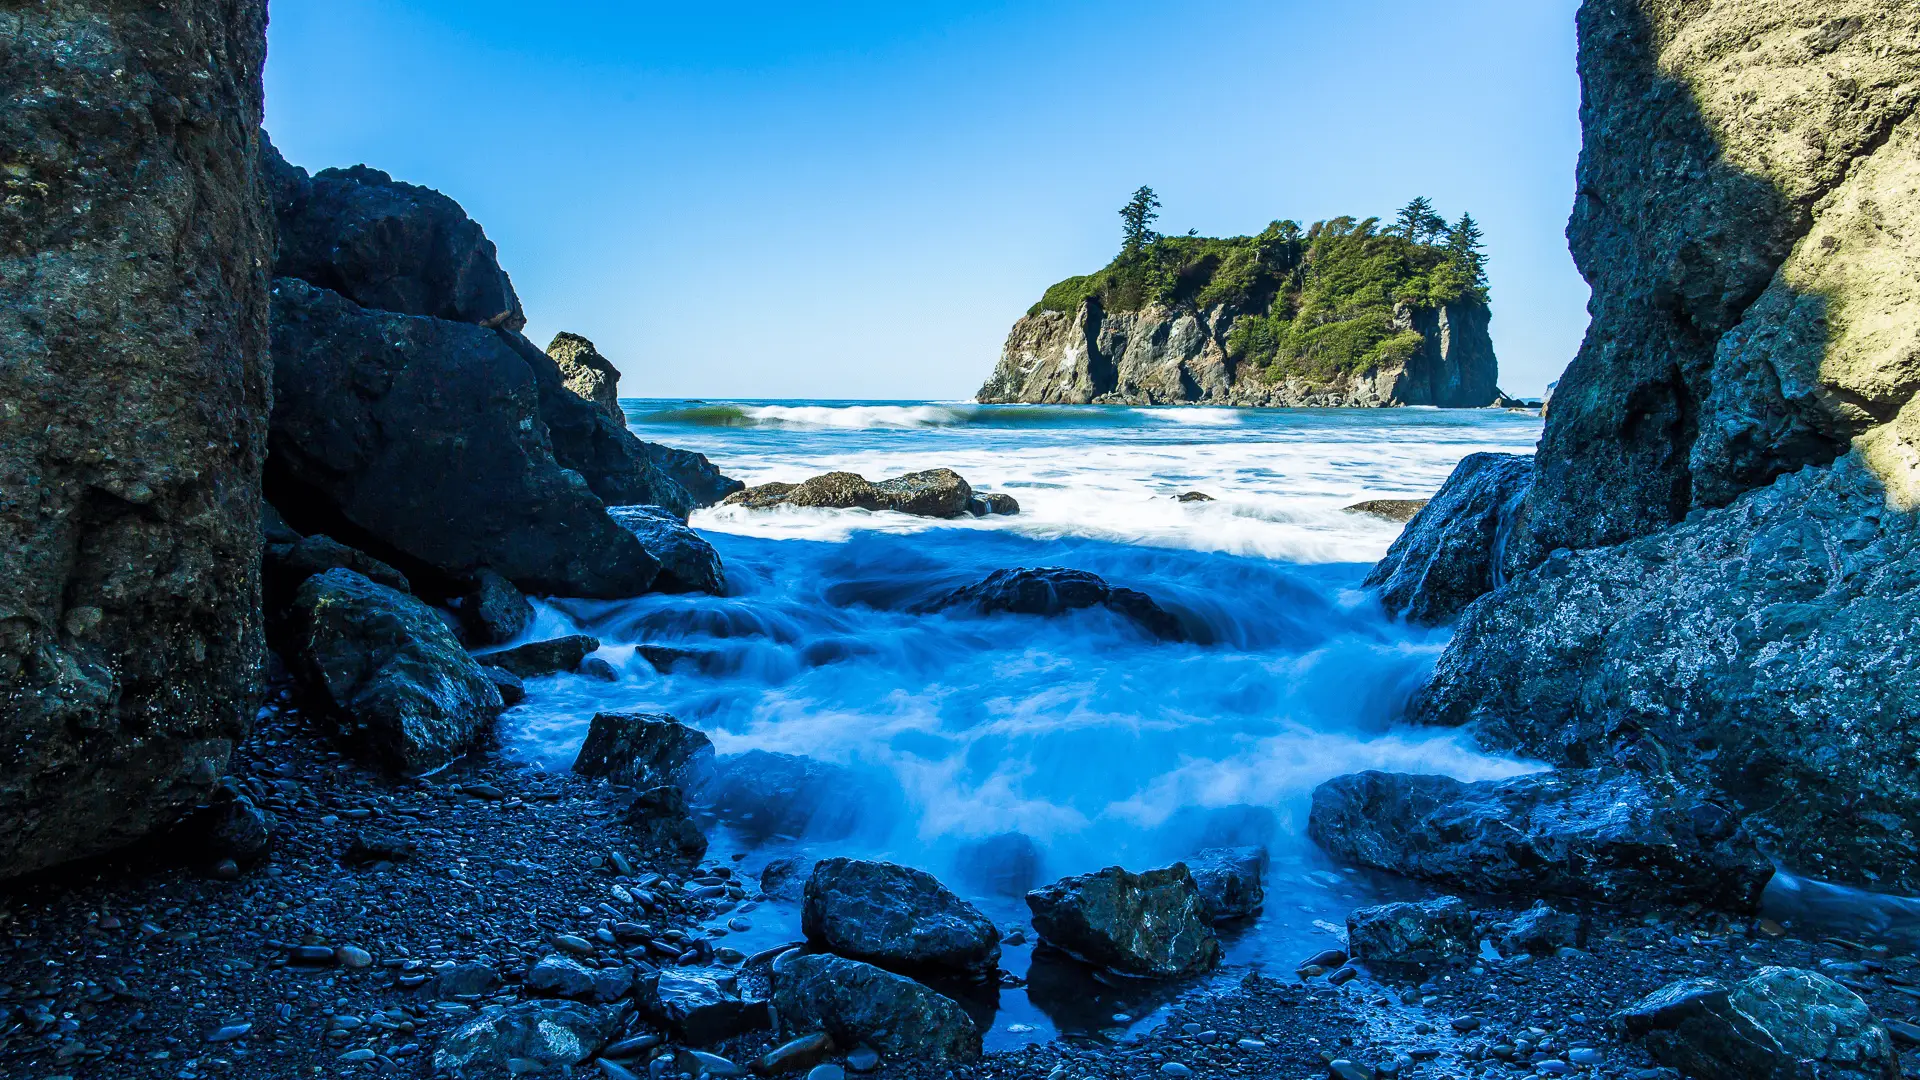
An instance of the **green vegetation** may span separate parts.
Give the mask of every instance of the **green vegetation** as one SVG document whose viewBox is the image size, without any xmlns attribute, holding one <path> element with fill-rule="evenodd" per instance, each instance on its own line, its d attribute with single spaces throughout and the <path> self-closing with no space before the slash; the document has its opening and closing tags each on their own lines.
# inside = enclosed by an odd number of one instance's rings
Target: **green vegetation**
<svg viewBox="0 0 1920 1080">
<path fill-rule="evenodd" d="M 1252 362 L 1272 378 L 1294 375 L 1325 377 L 1405 361 L 1422 344 L 1419 332 L 1395 327 L 1396 306 L 1430 309 L 1465 300 L 1488 301 L 1481 230 L 1469 214 L 1449 226 L 1424 198 L 1412 200 L 1385 229 L 1374 219 L 1335 218 L 1304 230 L 1294 221 L 1276 221 L 1255 237 L 1161 236 L 1150 229 L 1160 202 L 1150 188 L 1141 187 L 1123 211 L 1123 248 L 1113 262 L 1095 274 L 1070 278 L 1051 287 L 1028 314 L 1050 311 L 1073 313 L 1092 298 L 1107 312 L 1131 312 L 1152 305 L 1210 310 L 1224 304 L 1234 319 L 1227 346 L 1237 360 Z"/>
</svg>

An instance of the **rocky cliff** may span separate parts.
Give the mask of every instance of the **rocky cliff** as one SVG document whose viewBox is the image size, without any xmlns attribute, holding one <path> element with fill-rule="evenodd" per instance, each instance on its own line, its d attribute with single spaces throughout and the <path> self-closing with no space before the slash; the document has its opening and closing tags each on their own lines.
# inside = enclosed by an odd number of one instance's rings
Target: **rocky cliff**
<svg viewBox="0 0 1920 1080">
<path fill-rule="evenodd" d="M 1585 146 L 1570 240 L 1594 291 L 1589 337 L 1556 391 L 1530 485 L 1504 553 L 1505 583 L 1470 606 L 1413 714 L 1424 722 L 1474 725 L 1487 744 L 1570 765 L 1622 765 L 1699 779 L 1724 791 L 1775 855 L 1799 871 L 1865 885 L 1920 889 L 1920 682 L 1911 659 L 1920 648 L 1920 404 L 1920 115 L 1920 9 L 1868 0 L 1588 0 L 1579 16 Z"/>
<path fill-rule="evenodd" d="M 1097 298 L 1088 298 L 1072 313 L 1047 309 L 1023 317 L 1012 328 L 997 367 L 976 397 L 982 403 L 1382 407 L 1412 405 L 1482 408 L 1497 401 L 1497 361 L 1489 331 L 1489 307 L 1468 300 L 1435 308 L 1396 307 L 1393 328 L 1419 334 L 1420 344 L 1406 357 L 1354 371 L 1277 375 L 1235 356 L 1229 342 L 1236 319 L 1246 313 L 1224 304 L 1208 310 L 1154 304 L 1132 312 L 1106 313 Z"/>
<path fill-rule="evenodd" d="M 0 678 L 0 878 L 109 849 L 142 835 L 204 797 L 224 770 L 232 746 L 248 731 L 259 696 L 261 649 L 259 565 L 260 466 L 266 450 L 268 278 L 274 235 L 257 175 L 266 0 L 183 0 L 165 5 L 56 0 L 8 7 L 0 46 L 0 145 L 5 145 L 0 204 Z"/>
</svg>

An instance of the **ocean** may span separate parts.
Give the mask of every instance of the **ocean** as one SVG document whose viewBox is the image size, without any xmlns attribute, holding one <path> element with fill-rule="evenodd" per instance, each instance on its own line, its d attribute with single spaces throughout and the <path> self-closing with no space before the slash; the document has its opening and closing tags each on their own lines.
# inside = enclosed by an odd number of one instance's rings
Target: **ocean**
<svg viewBox="0 0 1920 1080">
<path fill-rule="evenodd" d="M 976 488 L 1015 496 L 1019 515 L 949 522 L 854 510 L 709 508 L 691 518 L 725 560 L 729 595 L 540 601 L 533 638 L 591 632 L 621 677 L 611 684 L 569 674 L 532 681 L 528 700 L 502 718 L 506 751 L 536 767 L 567 769 L 596 710 L 663 711 L 708 733 L 722 756 L 756 749 L 808 756 L 849 770 L 819 818 L 835 828 L 774 837 L 716 825 L 710 854 L 753 875 L 773 857 L 874 856 L 928 869 L 1010 929 L 1027 923 L 1020 887 L 1114 864 L 1147 870 L 1216 844 L 1264 844 L 1272 856 L 1264 915 L 1226 935 L 1229 966 L 1285 969 L 1336 941 L 1351 907 L 1420 889 L 1343 869 L 1320 857 L 1303 833 L 1309 792 L 1330 776 L 1373 768 L 1491 779 L 1531 767 L 1479 753 L 1456 731 L 1405 728 L 1396 720 L 1444 646 L 1447 634 L 1392 622 L 1360 584 L 1400 526 L 1340 509 L 1362 499 L 1429 497 L 1468 453 L 1531 451 L 1542 429 L 1537 416 L 1494 410 L 1350 410 L 1001 406 L 929 402 L 623 401 L 633 430 L 647 440 L 697 450 L 749 485 L 847 469 L 874 480 L 938 466 L 957 470 Z M 911 602 L 1010 567 L 1075 567 L 1148 594 L 1206 632 L 1207 644 L 1163 644 L 1103 610 L 1056 618 L 908 613 Z M 1032 961 L 1031 946 L 1006 948 L 1003 966 L 1031 982 L 974 1007 L 992 1014 L 989 1048 L 1069 1033 L 1119 1036 L 1150 1020 L 1169 989 L 1090 980 L 1070 965 Z M 798 937 L 798 912 L 778 902 L 735 914 L 753 924 L 726 941 L 745 952 Z M 691 649 L 700 658 L 661 674 L 636 651 L 643 642 Z M 1177 502 L 1189 490 L 1213 501 Z"/>
</svg>

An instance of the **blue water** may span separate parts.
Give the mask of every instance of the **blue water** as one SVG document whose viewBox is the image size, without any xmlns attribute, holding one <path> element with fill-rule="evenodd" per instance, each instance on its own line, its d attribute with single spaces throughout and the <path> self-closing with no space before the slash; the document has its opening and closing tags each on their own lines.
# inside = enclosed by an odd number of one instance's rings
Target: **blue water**
<svg viewBox="0 0 1920 1080">
<path fill-rule="evenodd" d="M 1136 870 L 1166 864 L 1210 843 L 1265 843 L 1274 857 L 1265 915 L 1230 938 L 1229 964 L 1285 967 L 1330 944 L 1348 909 L 1393 887 L 1329 866 L 1302 836 L 1307 794 L 1327 777 L 1366 768 L 1443 772 L 1469 779 L 1508 775 L 1526 766 L 1477 754 L 1455 733 L 1397 726 L 1406 699 L 1430 669 L 1445 636 L 1392 623 L 1359 584 L 1399 527 L 1339 509 L 1360 499 L 1429 496 L 1463 455 L 1482 450 L 1529 452 L 1540 433 L 1536 417 L 1499 411 L 1138 409 L 839 402 L 626 402 L 629 419 L 642 438 L 703 451 L 727 472 L 755 484 L 846 468 L 875 479 L 942 465 L 1022 503 L 1018 517 L 942 522 L 864 511 L 706 509 L 692 519 L 726 561 L 728 596 L 655 596 L 620 602 L 544 601 L 534 637 L 579 630 L 599 636 L 621 679 L 612 685 L 566 674 L 538 681 L 502 725 L 509 751 L 546 767 L 567 768 L 595 710 L 663 710 L 709 733 L 721 755 L 760 749 L 808 756 L 849 770 L 833 798 L 859 810 L 859 829 L 761 839 L 721 826 L 711 854 L 741 854 L 748 873 L 781 854 L 881 856 L 930 869 L 1010 928 L 1026 924 L 1024 904 L 980 863 L 979 840 L 1014 832 L 1032 841 L 1040 882 L 1117 863 Z M 915 602 L 1005 567 L 1072 566 L 1149 594 L 1188 623 L 1207 644 L 1163 644 L 1103 610 L 1056 618 L 911 614 Z M 988 1045 L 1001 1047 L 1066 1031 L 1115 1033 L 1148 1020 L 1164 995 L 1088 983 L 1076 973 L 1028 968 L 1030 949 L 1008 948 L 1006 966 L 1034 978 L 1034 990 L 1001 993 Z M 794 912 L 777 904 L 755 910 L 743 950 L 794 937 Z M 693 654 L 663 675 L 635 651 L 639 643 L 679 646 Z M 1171 496 L 1195 489 L 1215 501 L 1180 504 Z"/>
</svg>

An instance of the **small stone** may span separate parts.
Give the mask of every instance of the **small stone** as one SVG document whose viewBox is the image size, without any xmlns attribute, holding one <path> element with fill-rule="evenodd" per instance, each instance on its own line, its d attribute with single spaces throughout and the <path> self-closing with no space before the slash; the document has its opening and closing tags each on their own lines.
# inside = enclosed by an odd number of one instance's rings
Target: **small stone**
<svg viewBox="0 0 1920 1080">
<path fill-rule="evenodd" d="M 348 1064 L 359 1063 L 373 1060 L 376 1056 L 375 1051 L 368 1048 L 359 1048 L 339 1055 L 336 1060 L 341 1063 Z"/>
<path fill-rule="evenodd" d="M 817 1065 L 807 1073 L 806 1080 L 845 1080 L 845 1071 L 840 1065 L 829 1063 Z"/>
<path fill-rule="evenodd" d="M 741 917 L 736 917 L 729 920 L 726 925 L 729 930 L 733 932 L 745 932 L 752 929 L 752 922 L 748 919 Z"/>
<path fill-rule="evenodd" d="M 290 951 L 289 962 L 305 965 L 330 965 L 336 961 L 334 949 L 326 946 L 296 946 Z"/>
<path fill-rule="evenodd" d="M 796 1038 L 784 1043 L 757 1059 L 752 1065 L 752 1071 L 762 1075 L 771 1075 L 796 1071 L 819 1064 L 834 1052 L 835 1045 L 831 1037 L 825 1033 L 815 1033 Z"/>
<path fill-rule="evenodd" d="M 348 945 L 338 946 L 334 951 L 334 955 L 338 963 L 342 966 L 349 969 L 363 969 L 371 966 L 373 959 L 369 952 L 356 946 Z"/>
<path fill-rule="evenodd" d="M 606 1080 L 639 1080 L 638 1075 L 624 1066 L 604 1058 L 596 1059 L 596 1063 Z"/>
<path fill-rule="evenodd" d="M 1546 1059 L 1535 1064 L 1535 1070 L 1542 1075 L 1553 1076 L 1560 1076 L 1571 1075 L 1574 1071 L 1574 1067 L 1566 1062 L 1558 1059 Z"/>
<path fill-rule="evenodd" d="M 1241 1050 L 1250 1051 L 1262 1050 L 1266 1049 L 1266 1043 L 1257 1039 L 1247 1038 L 1242 1038 L 1236 1042 L 1236 1046 Z"/>
<path fill-rule="evenodd" d="M 587 940 L 575 935 L 563 935 L 555 935 L 554 944 L 563 951 L 580 956 L 591 956 L 595 951 L 595 946 Z"/>
<path fill-rule="evenodd" d="M 1344 1059 L 1334 1059 L 1328 1066 L 1330 1076 L 1335 1080 L 1375 1080 L 1374 1071 L 1366 1066 Z"/>
<path fill-rule="evenodd" d="M 1920 1026 L 1896 1019 L 1887 1019 L 1882 1023 L 1895 1042 L 1905 1045 L 1920 1045 Z"/>
<path fill-rule="evenodd" d="M 687 1052 L 688 1056 L 697 1063 L 702 1076 L 723 1077 L 736 1077 L 745 1075 L 745 1070 L 727 1058 L 703 1051 L 692 1050 Z"/>
<path fill-rule="evenodd" d="M 1170 1061 L 1162 1064 L 1159 1071 L 1163 1075 L 1173 1077 L 1191 1077 L 1192 1069 L 1183 1063 Z"/>
<path fill-rule="evenodd" d="M 231 858 L 225 858 L 216 863 L 212 869 L 211 874 L 216 880 L 229 881 L 237 880 L 240 875 L 240 868 L 237 862 Z"/>
<path fill-rule="evenodd" d="M 1357 978 L 1359 973 L 1357 969 L 1350 965 L 1344 966 L 1328 975 L 1327 980 L 1332 985 L 1342 985 Z"/>
<path fill-rule="evenodd" d="M 1590 1048 L 1575 1048 L 1569 1052 L 1568 1059 L 1571 1064 L 1586 1067 L 1597 1066 L 1603 1062 L 1603 1056 L 1600 1051 Z"/>
<path fill-rule="evenodd" d="M 855 1048 L 847 1057 L 847 1067 L 854 1071 L 863 1073 L 872 1071 L 880 1065 L 880 1056 L 878 1052 L 869 1047 L 863 1045 Z"/>
<path fill-rule="evenodd" d="M 1482 1024 L 1481 1018 L 1470 1016 L 1455 1017 L 1450 1023 L 1453 1029 L 1462 1034 L 1470 1033 L 1478 1030 Z"/>
<path fill-rule="evenodd" d="M 224 1043 L 236 1040 L 250 1032 L 252 1025 L 247 1022 L 242 1022 L 223 1026 L 208 1036 L 206 1041 L 210 1043 Z"/>
</svg>

